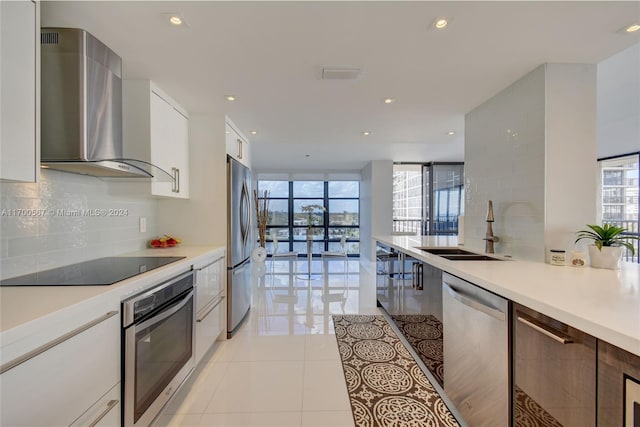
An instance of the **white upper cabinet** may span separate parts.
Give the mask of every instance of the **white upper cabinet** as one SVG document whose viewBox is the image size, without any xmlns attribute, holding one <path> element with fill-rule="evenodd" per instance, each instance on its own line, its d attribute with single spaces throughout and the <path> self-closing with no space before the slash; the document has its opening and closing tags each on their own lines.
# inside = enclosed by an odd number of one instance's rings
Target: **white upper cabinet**
<svg viewBox="0 0 640 427">
<path fill-rule="evenodd" d="M 179 198 L 189 198 L 189 121 L 187 112 L 152 82 L 145 80 L 123 80 L 123 117 L 124 147 L 125 157 L 148 161 L 168 173 L 154 173 L 155 178 L 151 181 L 150 188 L 151 195 Z"/>
<path fill-rule="evenodd" d="M 251 155 L 249 142 L 228 117 L 226 117 L 225 125 L 226 141 L 226 150 L 227 154 L 249 168 L 251 168 Z"/>
<path fill-rule="evenodd" d="M 34 182 L 38 179 L 39 163 L 39 64 L 40 50 L 39 7 L 37 3 L 27 0 L 0 2 L 0 53 L 0 90 L 1 98 L 0 121 L 0 179 L 11 181 Z"/>
</svg>

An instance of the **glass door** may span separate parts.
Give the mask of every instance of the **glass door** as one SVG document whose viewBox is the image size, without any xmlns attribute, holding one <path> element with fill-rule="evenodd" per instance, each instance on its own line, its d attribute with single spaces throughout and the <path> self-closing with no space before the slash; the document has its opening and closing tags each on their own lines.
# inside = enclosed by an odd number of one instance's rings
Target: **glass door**
<svg viewBox="0 0 640 427">
<path fill-rule="evenodd" d="M 194 305 L 193 290 L 187 296 L 153 316 L 148 320 L 130 327 L 127 331 L 128 335 L 134 339 L 135 357 L 133 373 L 134 389 L 134 424 L 140 419 L 163 391 L 189 361 L 193 356 L 193 333 Z"/>
</svg>

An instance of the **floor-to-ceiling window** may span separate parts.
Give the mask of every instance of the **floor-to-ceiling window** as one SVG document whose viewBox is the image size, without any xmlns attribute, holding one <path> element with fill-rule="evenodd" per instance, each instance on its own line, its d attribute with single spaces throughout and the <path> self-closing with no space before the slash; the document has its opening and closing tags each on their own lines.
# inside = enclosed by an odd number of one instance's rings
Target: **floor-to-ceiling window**
<svg viewBox="0 0 640 427">
<path fill-rule="evenodd" d="M 311 249 L 312 255 L 318 256 L 325 251 L 341 251 L 341 240 L 346 237 L 346 250 L 349 255 L 356 257 L 359 253 L 359 181 L 304 181 L 258 180 L 257 184 L 260 197 L 264 197 L 264 191 L 268 191 L 269 209 L 270 214 L 267 227 L 267 253 L 273 253 L 273 237 L 278 238 L 278 252 L 295 251 L 300 256 L 307 256 L 308 238 L 312 240 Z"/>
<path fill-rule="evenodd" d="M 422 164 L 395 164 L 393 170 L 393 231 L 404 233 L 417 233 L 422 231 L 423 225 L 423 175 Z"/>
<path fill-rule="evenodd" d="M 458 219 L 464 210 L 463 163 L 445 163 L 407 164 L 399 163 L 394 165 L 393 178 L 393 231 L 397 233 L 418 233 L 426 235 L 453 234 L 458 233 Z"/>
<path fill-rule="evenodd" d="M 639 218 L 640 202 L 639 198 L 640 188 L 639 171 L 640 153 L 633 154 L 599 160 L 600 172 L 599 216 L 602 224 L 613 224 L 627 229 L 627 234 L 640 235 Z M 627 250 L 624 256 L 627 261 L 640 262 L 640 250 L 638 241 L 630 240 L 636 249 L 635 257 Z"/>
</svg>

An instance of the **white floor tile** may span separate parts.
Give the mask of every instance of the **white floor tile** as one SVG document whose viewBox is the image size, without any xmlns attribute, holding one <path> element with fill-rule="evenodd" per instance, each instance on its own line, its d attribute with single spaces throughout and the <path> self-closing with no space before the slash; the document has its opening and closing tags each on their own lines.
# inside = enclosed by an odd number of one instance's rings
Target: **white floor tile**
<svg viewBox="0 0 640 427">
<path fill-rule="evenodd" d="M 302 413 L 302 427 L 355 427 L 352 411 L 348 411 L 306 411 Z"/>
<path fill-rule="evenodd" d="M 339 361 L 340 357 L 338 350 L 336 338 L 334 334 L 310 334 L 306 336 L 305 343 L 305 360 L 307 361 L 326 360 Z"/>
<path fill-rule="evenodd" d="M 293 360 L 304 360 L 305 338 L 303 335 L 258 336 L 245 334 L 233 338 L 228 342 L 224 353 L 220 355 L 218 361 L 232 361 L 236 362 L 245 361 L 255 361 L 278 360 L 282 361 Z"/>
<path fill-rule="evenodd" d="M 217 362 L 212 364 L 208 364 L 194 372 L 187 382 L 169 404 L 165 412 L 168 414 L 202 414 L 207 407 L 213 395 L 223 381 L 229 366 L 229 362 Z"/>
<path fill-rule="evenodd" d="M 332 274 L 328 277 L 314 274 L 312 280 L 304 280 L 305 263 L 298 262 L 298 275 L 293 274 L 294 265 L 281 260 L 275 270 L 286 274 L 267 275 L 254 283 L 252 307 L 248 317 L 233 338 L 217 343 L 213 352 L 209 353 L 156 423 L 156 427 L 216 427 L 220 426 L 241 427 L 301 427 L 353 427 L 353 419 L 336 341 L 332 314 L 378 314 L 379 310 L 375 303 L 375 278 L 367 268 L 359 268 L 357 260 L 350 260 L 348 278 L 343 274 Z M 329 265 L 329 271 L 340 273 L 344 263 L 335 263 Z M 317 261 L 312 272 L 319 273 L 321 265 Z"/>
<path fill-rule="evenodd" d="M 339 361 L 306 361 L 304 365 L 304 380 L 303 411 L 345 411 L 350 410 L 350 405 L 341 362 Z"/>
<path fill-rule="evenodd" d="M 201 427 L 205 425 L 201 424 L 202 414 L 164 414 L 157 418 L 152 427 Z"/>
<path fill-rule="evenodd" d="M 213 396 L 205 412 L 210 413 L 258 412 L 296 412 L 302 410 L 303 372 L 304 361 L 261 361 L 259 362 L 238 362 L 230 363 L 222 382 Z"/>
<path fill-rule="evenodd" d="M 297 427 L 301 425 L 302 412 L 268 412 L 266 413 L 231 413 L 209 414 L 204 414 L 201 422 L 203 426 L 218 427 Z"/>
</svg>

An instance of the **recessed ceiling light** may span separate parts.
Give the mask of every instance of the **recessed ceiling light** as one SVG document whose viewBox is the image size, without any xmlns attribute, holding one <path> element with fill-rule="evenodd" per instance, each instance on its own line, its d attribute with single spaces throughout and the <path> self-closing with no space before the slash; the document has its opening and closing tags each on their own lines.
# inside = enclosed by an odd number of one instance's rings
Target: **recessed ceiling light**
<svg viewBox="0 0 640 427">
<path fill-rule="evenodd" d="M 382 101 L 386 104 L 390 104 L 395 102 L 397 100 L 394 98 L 386 98 Z"/>
<path fill-rule="evenodd" d="M 226 100 L 230 101 L 234 101 L 236 100 L 235 96 L 231 95 L 227 95 L 226 98 Z"/>
<path fill-rule="evenodd" d="M 625 28 L 625 32 L 630 33 L 636 32 L 636 31 L 640 30 L 640 24 L 633 24 Z"/>
<path fill-rule="evenodd" d="M 253 130 L 249 132 L 253 135 L 256 135 L 258 132 L 255 130 Z"/>
<path fill-rule="evenodd" d="M 448 20 L 444 18 L 437 18 L 434 22 L 433 26 L 437 29 L 444 29 L 448 24 Z"/>
<path fill-rule="evenodd" d="M 368 136 L 372 133 L 369 131 L 364 131 L 363 130 L 362 135 L 367 136 Z"/>
<path fill-rule="evenodd" d="M 175 11 L 173 12 L 161 13 L 160 16 L 164 24 L 168 24 L 174 28 L 188 29 L 188 22 L 180 12 Z"/>
<path fill-rule="evenodd" d="M 454 135 L 455 133 L 455 131 L 449 131 L 448 130 L 447 135 Z"/>
</svg>

